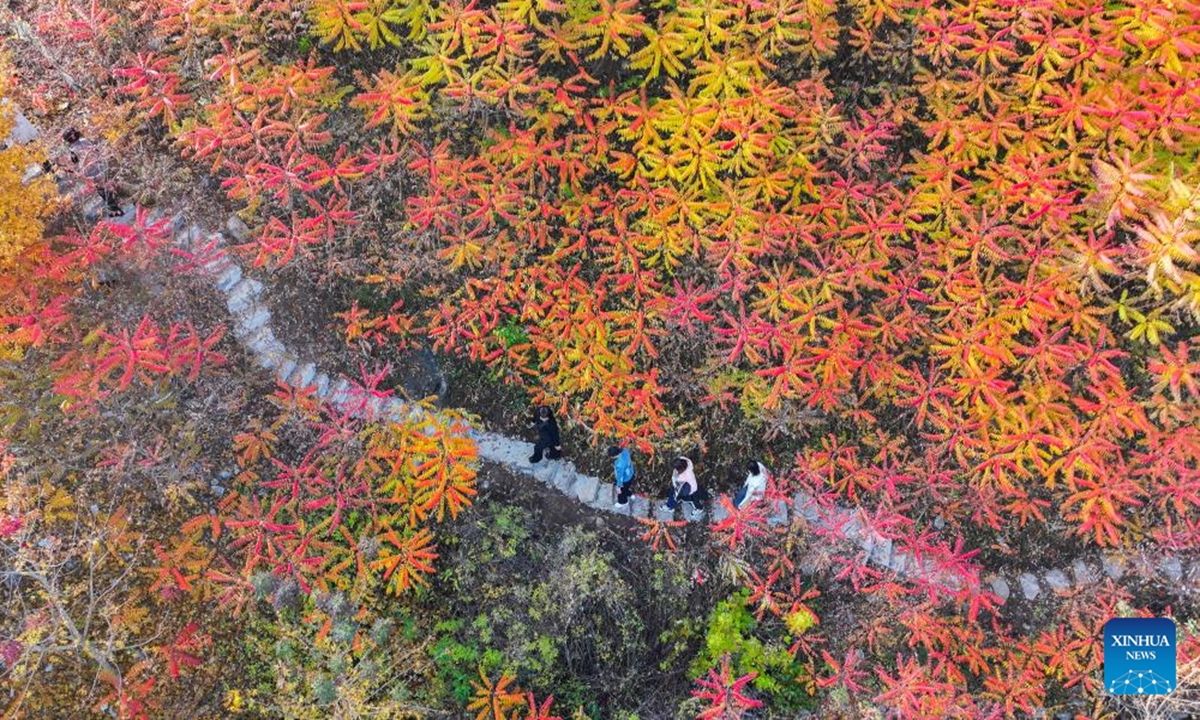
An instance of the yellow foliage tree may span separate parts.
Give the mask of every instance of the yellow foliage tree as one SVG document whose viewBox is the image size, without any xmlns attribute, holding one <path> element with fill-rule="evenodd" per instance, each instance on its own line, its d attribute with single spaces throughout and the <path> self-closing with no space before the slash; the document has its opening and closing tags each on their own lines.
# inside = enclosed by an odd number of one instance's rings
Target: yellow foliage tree
<svg viewBox="0 0 1200 720">
<path fill-rule="evenodd" d="M 7 62 L 0 56 L 0 139 L 0 192 L 0 273 L 6 276 L 14 269 L 25 250 L 42 239 L 44 227 L 43 221 L 52 208 L 55 192 L 52 183 L 44 177 L 36 178 L 26 183 L 23 179 L 27 169 L 43 160 L 31 145 L 11 141 L 10 136 L 15 125 L 14 107 L 9 99 Z"/>
<path fill-rule="evenodd" d="M 43 240 L 44 220 L 53 209 L 56 193 L 53 183 L 45 176 L 25 180 L 27 169 L 41 162 L 40 154 L 31 145 L 18 142 L 11 136 L 16 123 L 14 106 L 9 98 L 7 59 L 0 55 L 0 318 L 20 314 L 16 305 L 29 295 L 25 287 L 32 276 L 31 265 L 37 261 L 29 250 Z M 0 358 L 19 356 L 24 345 L 23 334 L 9 336 L 0 331 Z"/>
</svg>

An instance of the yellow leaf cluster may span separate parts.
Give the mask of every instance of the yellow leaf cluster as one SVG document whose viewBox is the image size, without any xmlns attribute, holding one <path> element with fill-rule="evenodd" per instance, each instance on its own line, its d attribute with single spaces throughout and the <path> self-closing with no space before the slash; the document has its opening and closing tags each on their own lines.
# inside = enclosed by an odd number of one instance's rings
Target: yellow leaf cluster
<svg viewBox="0 0 1200 720">
<path fill-rule="evenodd" d="M 5 57 L 0 56 L 0 316 L 16 314 L 20 307 L 16 305 L 26 293 L 21 291 L 32 275 L 29 268 L 30 248 L 40 243 L 43 237 L 45 219 L 53 210 L 56 194 L 53 184 L 44 176 L 25 181 L 27 170 L 43 161 L 40 155 L 32 146 L 10 142 L 9 137 L 15 125 L 15 108 L 9 97 L 9 88 L 5 79 L 11 76 Z M 0 357 L 19 357 L 26 342 L 0 339 Z"/>
<path fill-rule="evenodd" d="M 43 239 L 44 220 L 52 209 L 55 196 L 54 186 L 43 176 L 25 183 L 24 176 L 28 168 L 40 164 L 41 158 L 34 148 L 14 143 L 0 150 L 0 279 L 0 289 L 10 284 L 4 276 L 14 271 L 20 258 L 28 248 Z M 1 79 L 9 74 L 4 70 L 4 61 L 0 57 L 0 137 L 5 144 L 14 126 L 14 107 L 8 99 L 8 89 Z"/>
<path fill-rule="evenodd" d="M 405 40 L 419 40 L 425 36 L 428 20 L 432 13 L 432 5 L 426 0 L 395 1 L 391 0 L 372 0 L 368 2 L 348 2 L 344 0 L 316 0 L 308 13 L 314 25 L 314 32 L 322 44 L 332 44 L 335 51 L 350 50 L 361 51 L 364 44 L 372 50 L 387 46 L 398 46 Z"/>
</svg>

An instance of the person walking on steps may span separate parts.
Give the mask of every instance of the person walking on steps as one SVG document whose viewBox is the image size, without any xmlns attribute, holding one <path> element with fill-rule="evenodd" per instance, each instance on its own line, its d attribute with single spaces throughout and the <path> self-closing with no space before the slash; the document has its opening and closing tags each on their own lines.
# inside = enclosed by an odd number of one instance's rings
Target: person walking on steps
<svg viewBox="0 0 1200 720">
<path fill-rule="evenodd" d="M 744 483 L 733 503 L 738 509 L 742 509 L 752 503 L 763 498 L 766 490 L 768 475 L 768 469 L 759 461 L 750 461 L 747 465 L 747 475 Z"/>
<path fill-rule="evenodd" d="M 629 449 L 614 445 L 608 449 L 609 458 L 613 458 L 615 483 L 618 491 L 614 508 L 621 509 L 627 507 L 632 493 L 633 480 L 635 476 L 635 470 Z"/>
<path fill-rule="evenodd" d="M 538 437 L 534 447 L 533 455 L 529 459 L 530 464 L 535 464 L 541 461 L 544 455 L 549 459 L 558 459 L 562 457 L 560 435 L 557 423 L 549 407 L 540 405 L 535 414 L 534 421 L 531 425 L 537 429 Z"/>
<path fill-rule="evenodd" d="M 706 492 L 700 488 L 695 476 L 692 461 L 685 457 L 680 456 L 674 462 L 672 468 L 672 488 L 666 503 L 662 506 L 664 510 L 673 511 L 680 502 L 690 502 L 696 510 L 691 520 L 696 520 L 703 512 L 703 505 L 708 496 Z"/>
</svg>

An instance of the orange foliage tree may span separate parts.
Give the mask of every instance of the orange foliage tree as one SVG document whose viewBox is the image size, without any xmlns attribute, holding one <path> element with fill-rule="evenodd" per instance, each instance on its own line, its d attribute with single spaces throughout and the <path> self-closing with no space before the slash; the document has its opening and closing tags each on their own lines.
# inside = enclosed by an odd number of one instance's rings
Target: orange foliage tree
<svg viewBox="0 0 1200 720">
<path fill-rule="evenodd" d="M 687 414 L 705 406 L 734 407 L 770 435 L 790 432 L 805 413 L 851 426 L 857 439 L 833 463 L 819 446 L 803 452 L 805 481 L 854 501 L 900 503 L 892 477 L 908 477 L 906 504 L 935 503 L 954 522 L 993 528 L 1060 515 L 1084 538 L 1108 546 L 1161 525 L 1160 541 L 1190 541 L 1198 459 L 1191 334 L 1200 318 L 1197 231 L 1196 127 L 1190 115 L 1196 40 L 1190 4 L 1150 13 L 1143 2 L 1117 2 L 1091 14 L 1057 2 L 1026 10 L 978 3 L 851 3 L 842 19 L 832 3 L 719 5 L 689 1 L 647 13 L 630 4 L 339 3 L 316 0 L 305 7 L 323 51 L 273 63 L 259 49 L 293 5 L 197 11 L 173 5 L 144 30 L 165 40 L 162 52 L 137 55 L 119 72 L 146 119 L 168 123 L 184 153 L 209 164 L 257 227 L 251 248 L 258 263 L 276 263 L 343 240 L 360 220 L 398 218 L 373 192 L 403 188 L 402 229 L 373 242 L 379 267 L 366 279 L 425 297 L 401 323 L 356 310 L 354 329 L 389 327 L 482 362 L 566 410 L 600 436 L 636 439 L 646 449 L 692 437 Z M 956 501 L 930 490 L 930 467 L 949 476 Z M 339 76 L 332 58 L 355 52 L 364 69 Z M 205 55 L 204 72 L 182 64 L 182 48 Z M 394 64 L 371 52 L 389 44 L 402 50 Z M 351 133 L 334 127 L 357 112 L 361 126 Z M 832 430 L 821 445 L 845 444 Z"/>
<path fill-rule="evenodd" d="M 452 413 L 427 413 L 423 420 L 400 423 L 365 420 L 323 404 L 313 396 L 312 389 L 282 387 L 270 398 L 279 413 L 269 425 L 256 421 L 234 438 L 239 467 L 229 492 L 212 512 L 199 515 L 184 524 L 180 535 L 156 550 L 155 589 L 166 599 L 192 592 L 220 597 L 223 605 L 236 610 L 257 596 L 279 600 L 302 593 L 343 591 L 358 599 L 377 586 L 395 595 L 426 584 L 438 554 L 431 524 L 456 517 L 474 497 L 475 447 L 465 436 L 461 419 Z"/>
</svg>

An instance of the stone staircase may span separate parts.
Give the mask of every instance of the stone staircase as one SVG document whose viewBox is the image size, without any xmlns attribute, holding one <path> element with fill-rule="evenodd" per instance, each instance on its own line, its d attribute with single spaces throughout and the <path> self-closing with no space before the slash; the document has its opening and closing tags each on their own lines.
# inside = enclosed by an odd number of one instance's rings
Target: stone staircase
<svg viewBox="0 0 1200 720">
<path fill-rule="evenodd" d="M 908 578 L 956 590 L 971 584 L 978 591 L 988 590 L 1004 604 L 1012 595 L 1014 586 L 1029 602 L 1048 593 L 1069 593 L 1073 587 L 1098 583 L 1104 575 L 1118 581 L 1131 571 L 1147 579 L 1158 579 L 1189 595 L 1200 595 L 1200 567 L 1173 556 L 1131 562 L 1127 557 L 1114 554 L 1075 561 L 1071 568 L 1007 575 L 984 573 L 978 580 L 942 572 L 932 563 L 895 548 L 893 541 L 864 527 L 855 508 L 821 506 L 808 494 L 802 491 L 787 499 L 775 498 L 767 522 L 780 527 L 800 517 L 812 528 L 837 528 L 839 536 L 859 550 L 866 562 Z M 234 331 L 258 364 L 293 386 L 313 386 L 317 396 L 341 408 L 351 408 L 366 415 L 397 420 L 419 420 L 425 410 L 400 398 L 375 399 L 363 405 L 346 378 L 333 379 L 310 362 L 291 353 L 270 329 L 271 312 L 262 299 L 263 284 L 244 275 L 238 264 L 222 251 L 203 266 L 223 296 L 234 322 Z M 676 513 L 663 510 L 643 496 L 635 495 L 625 509 L 614 508 L 615 485 L 582 472 L 569 460 L 545 460 L 535 465 L 528 463 L 531 442 L 473 427 L 467 432 L 477 445 L 480 458 L 532 478 L 597 511 L 661 521 L 676 520 Z M 177 228 L 177 240 L 185 247 L 223 248 L 227 241 L 223 233 L 210 233 L 194 225 Z M 726 517 L 723 505 L 713 502 L 711 522 L 718 523 Z M 227 231 L 237 236 L 245 231 L 235 217 L 227 225 Z M 686 502 L 680 519 L 695 517 Z"/>
<path fill-rule="evenodd" d="M 830 530 L 856 548 L 864 561 L 912 580 L 960 590 L 966 584 L 975 592 L 989 591 L 1002 603 L 1007 602 L 1016 588 L 1028 602 L 1049 593 L 1067 594 L 1076 588 L 1100 582 L 1104 576 L 1118 581 L 1132 574 L 1172 587 L 1179 596 L 1200 596 L 1200 564 L 1169 555 L 1156 558 L 1143 554 L 1111 554 L 1076 560 L 1069 569 L 1054 569 L 1005 575 L 987 572 L 978 578 L 947 574 L 929 562 L 897 549 L 892 540 L 865 528 L 856 509 L 821 505 L 805 492 L 799 492 L 790 498 L 773 498 L 768 524 L 781 527 L 800 517 L 812 528 Z M 295 355 L 274 333 L 271 325 L 272 313 L 263 300 L 263 283 L 248 276 L 226 249 L 229 237 L 245 242 L 248 231 L 238 217 L 230 218 L 223 232 L 210 231 L 179 216 L 172 217 L 173 241 L 180 250 L 205 255 L 196 263 L 224 299 L 233 321 L 234 333 L 257 364 L 291 386 L 312 387 L 318 397 L 340 409 L 373 419 L 420 420 L 426 409 L 396 397 L 363 399 L 348 379 L 331 377 L 312 361 Z M 596 511 L 661 521 L 675 520 L 675 513 L 659 509 L 644 497 L 635 495 L 625 509 L 614 508 L 615 485 L 579 471 L 569 460 L 547 460 L 532 466 L 528 461 L 531 443 L 478 428 L 469 428 L 468 435 L 476 442 L 480 458 L 533 478 Z M 94 195 L 76 198 L 86 219 L 97 222 L 104 212 L 104 203 Z M 10 136 L 9 141 L 28 142 L 36 138 L 36 130 L 21 117 L 20 136 Z M 724 520 L 724 507 L 712 502 L 712 522 Z M 125 214 L 108 222 L 131 223 L 135 209 L 127 206 Z M 40 168 L 30 167 L 26 180 L 39 175 Z M 63 194 L 78 193 L 78 188 L 62 187 Z M 684 520 L 692 515 L 685 503 Z"/>
</svg>

